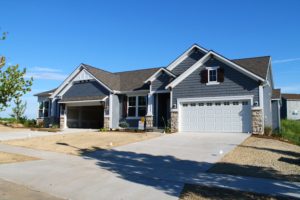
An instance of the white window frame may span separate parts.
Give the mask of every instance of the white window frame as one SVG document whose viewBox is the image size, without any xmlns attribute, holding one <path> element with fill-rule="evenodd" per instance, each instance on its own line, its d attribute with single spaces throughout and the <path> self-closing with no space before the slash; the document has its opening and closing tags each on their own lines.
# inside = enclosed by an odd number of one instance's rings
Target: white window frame
<svg viewBox="0 0 300 200">
<path fill-rule="evenodd" d="M 145 107 L 146 109 L 146 113 L 145 117 L 147 115 L 147 105 L 148 107 L 147 95 L 129 95 L 131 96 L 126 96 L 128 97 L 127 106 L 127 119 L 140 119 L 140 118 L 145 116 L 139 116 L 138 113 L 139 107 Z M 145 106 L 139 106 L 139 97 L 145 97 L 146 102 Z M 135 116 L 128 116 L 129 112 L 129 107 L 135 107 Z M 129 106 L 129 98 L 131 97 L 135 97 L 135 106 Z"/>
<path fill-rule="evenodd" d="M 38 118 L 42 119 L 50 117 L 50 112 L 51 108 L 50 107 L 51 101 L 49 100 L 42 100 L 44 101 L 40 101 L 39 104 L 38 114 Z M 45 108 L 45 103 L 48 102 L 48 109 Z M 45 114 L 46 109 L 48 111 L 48 115 L 46 117 Z M 40 104 L 42 104 L 42 108 L 40 108 Z M 41 110 L 42 116 L 39 115 L 40 113 Z"/>
<path fill-rule="evenodd" d="M 207 73 L 207 78 L 208 76 L 207 81 L 208 81 L 206 85 L 216 85 L 221 83 L 219 82 L 218 81 L 218 72 L 219 66 L 215 66 L 217 67 L 206 67 Z M 212 71 L 215 70 L 216 72 L 216 81 L 211 81 L 210 78 L 210 71 Z"/>
</svg>

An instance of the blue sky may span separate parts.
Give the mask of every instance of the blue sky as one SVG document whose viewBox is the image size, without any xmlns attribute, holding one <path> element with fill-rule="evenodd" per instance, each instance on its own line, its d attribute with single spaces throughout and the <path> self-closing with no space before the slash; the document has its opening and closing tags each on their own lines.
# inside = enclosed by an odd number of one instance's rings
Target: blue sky
<svg viewBox="0 0 300 200">
<path fill-rule="evenodd" d="M 268 0 L 250 1 L 214 1 L 166 0 L 162 1 L 130 0 L 126 1 L 66 0 L 39 1 L 23 0 L 0 0 L 1 7 L 0 30 L 9 32 L 7 40 L 0 43 L 0 55 L 6 55 L 8 64 L 17 64 L 28 69 L 28 75 L 35 78 L 31 93 L 24 96 L 28 104 L 26 115 L 31 118 L 36 117 L 37 109 L 36 99 L 32 94 L 57 87 L 69 73 L 73 71 L 80 63 L 86 63 L 112 72 L 162 66 L 166 66 L 192 44 L 197 43 L 206 48 L 211 49 L 229 58 L 241 58 L 268 55 L 272 56 L 275 87 L 281 87 L 284 92 L 300 92 L 300 1 L 295 0 L 275 1 Z M 0 113 L 0 117 L 5 117 L 11 112 L 9 107 L 5 112 Z"/>
</svg>

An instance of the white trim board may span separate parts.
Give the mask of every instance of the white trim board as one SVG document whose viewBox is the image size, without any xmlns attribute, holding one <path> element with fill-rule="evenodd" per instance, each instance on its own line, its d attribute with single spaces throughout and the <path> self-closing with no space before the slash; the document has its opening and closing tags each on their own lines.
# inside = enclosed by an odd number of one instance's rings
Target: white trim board
<svg viewBox="0 0 300 200">
<path fill-rule="evenodd" d="M 50 97 L 51 98 L 53 98 L 57 96 L 61 96 L 71 87 L 72 83 L 81 72 L 84 71 L 85 75 L 96 80 L 99 83 L 110 92 L 112 92 L 112 90 L 106 85 L 101 81 L 94 76 L 89 72 L 88 71 L 83 64 L 80 64 L 65 80 L 55 91 Z"/>
<path fill-rule="evenodd" d="M 205 53 L 209 52 L 207 50 L 203 48 L 196 44 L 193 45 L 177 58 L 172 62 L 168 65 L 167 70 L 171 70 L 170 71 L 172 70 L 180 63 L 185 59 L 187 58 L 189 54 L 192 49 L 197 48 L 203 52 Z"/>
<path fill-rule="evenodd" d="M 254 95 L 245 95 L 241 96 L 228 96 L 210 97 L 204 97 L 186 98 L 178 98 L 177 101 L 177 107 L 178 109 L 181 103 L 196 102 L 206 102 L 223 101 L 227 101 L 244 100 L 250 100 L 251 104 L 251 106 L 253 105 L 253 101 Z"/>
<path fill-rule="evenodd" d="M 174 77 L 175 79 L 176 75 L 171 72 L 170 71 L 165 69 L 166 68 L 161 68 L 157 71 L 145 81 L 143 82 L 145 83 L 152 82 L 157 78 L 158 78 L 162 71 L 163 71 L 168 74 L 168 75 Z"/>
<path fill-rule="evenodd" d="M 205 62 L 209 60 L 211 57 L 215 58 L 224 63 L 237 70 L 251 78 L 255 80 L 257 80 L 265 82 L 265 79 L 262 78 L 249 71 L 238 65 L 227 59 L 216 53 L 212 51 L 209 51 L 209 52 L 183 73 L 172 82 L 165 87 L 167 90 L 169 87 L 173 88 L 186 78 L 193 72 L 197 69 L 203 66 Z"/>
</svg>

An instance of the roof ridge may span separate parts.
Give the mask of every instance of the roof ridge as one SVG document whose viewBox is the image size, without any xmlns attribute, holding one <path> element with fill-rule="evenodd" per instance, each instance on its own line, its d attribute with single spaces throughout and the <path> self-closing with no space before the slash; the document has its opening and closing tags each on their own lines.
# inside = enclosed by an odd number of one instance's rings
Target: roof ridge
<svg viewBox="0 0 300 200">
<path fill-rule="evenodd" d="M 260 56 L 250 57 L 241 58 L 233 59 L 229 59 L 232 61 L 240 60 L 249 59 L 253 59 L 267 57 L 272 57 L 268 55 L 264 56 Z"/>
<path fill-rule="evenodd" d="M 148 70 L 155 69 L 166 68 L 164 67 L 154 67 L 150 68 L 146 68 L 133 70 L 122 71 L 118 72 L 113 72 L 113 74 L 117 74 L 130 72 L 139 71 Z"/>
<path fill-rule="evenodd" d="M 92 66 L 88 64 L 82 63 L 83 65 L 89 67 L 99 70 L 112 74 L 114 74 L 114 73 L 100 68 Z"/>
</svg>

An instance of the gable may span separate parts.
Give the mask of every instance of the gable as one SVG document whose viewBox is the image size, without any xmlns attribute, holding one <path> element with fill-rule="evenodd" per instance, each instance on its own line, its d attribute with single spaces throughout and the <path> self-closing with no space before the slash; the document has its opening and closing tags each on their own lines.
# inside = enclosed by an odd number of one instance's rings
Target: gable
<svg viewBox="0 0 300 200">
<path fill-rule="evenodd" d="M 78 73 L 75 78 L 74 77 L 73 81 L 77 81 L 90 80 L 95 79 L 90 75 L 92 74 L 88 73 L 84 68 L 80 73 L 79 71 L 79 75 Z"/>
<path fill-rule="evenodd" d="M 170 74 L 164 73 L 160 73 L 160 74 L 156 79 L 152 81 L 151 86 L 151 91 L 165 90 L 166 85 L 167 85 L 172 81 L 173 81 L 175 77 L 168 75 Z"/>
<path fill-rule="evenodd" d="M 85 81 L 73 82 L 72 86 L 63 94 L 62 99 L 64 101 L 84 100 L 101 99 L 102 99 L 106 96 L 109 95 L 109 91 L 96 81 L 94 80 L 88 80 L 90 81 Z"/>
<path fill-rule="evenodd" d="M 195 49 L 189 54 L 188 54 L 186 58 L 171 70 L 171 72 L 175 74 L 175 75 L 179 75 L 186 71 L 186 70 L 194 64 L 203 57 L 206 53 L 203 52 L 196 49 L 195 51 Z"/>
<path fill-rule="evenodd" d="M 253 100 L 259 102 L 259 82 L 241 73 L 237 70 L 226 64 L 216 59 L 211 58 L 203 64 L 203 67 L 198 68 L 191 73 L 191 74 L 172 89 L 173 95 L 173 104 L 177 102 L 177 98 L 207 97 L 230 96 L 251 95 L 253 96 Z M 218 66 L 224 69 L 224 80 L 222 83 L 215 85 L 208 85 L 205 83 L 201 83 L 201 78 L 200 74 L 202 70 L 206 67 L 213 67 Z"/>
</svg>

